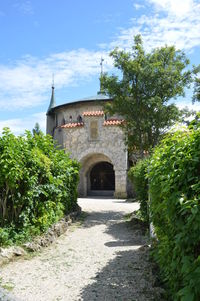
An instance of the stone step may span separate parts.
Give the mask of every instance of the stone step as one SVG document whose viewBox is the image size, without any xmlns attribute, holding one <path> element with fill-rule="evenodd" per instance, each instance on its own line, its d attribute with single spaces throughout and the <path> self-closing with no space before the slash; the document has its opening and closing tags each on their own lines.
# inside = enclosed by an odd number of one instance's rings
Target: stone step
<svg viewBox="0 0 200 301">
<path fill-rule="evenodd" d="M 114 191 L 112 190 L 91 190 L 88 192 L 88 196 L 114 196 Z"/>
</svg>

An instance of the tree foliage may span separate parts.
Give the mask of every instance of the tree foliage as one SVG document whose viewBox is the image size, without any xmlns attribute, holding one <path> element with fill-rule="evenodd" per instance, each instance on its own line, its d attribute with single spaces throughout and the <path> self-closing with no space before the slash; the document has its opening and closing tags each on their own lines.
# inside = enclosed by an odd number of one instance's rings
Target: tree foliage
<svg viewBox="0 0 200 301">
<path fill-rule="evenodd" d="M 200 78 L 196 77 L 195 79 L 194 92 L 193 98 L 193 102 L 198 101 L 200 101 Z"/>
<path fill-rule="evenodd" d="M 193 74 L 197 72 L 197 67 L 190 70 L 186 69 L 189 63 L 189 61 L 181 50 L 176 50 L 174 46 L 157 48 L 148 53 L 145 52 L 142 41 L 141 36 L 136 36 L 134 40 L 134 44 L 131 51 L 126 52 L 117 48 L 109 54 L 114 59 L 114 66 L 119 70 L 119 75 L 112 75 L 104 74 L 101 78 L 101 83 L 105 93 L 114 99 L 107 109 L 112 114 L 117 113 L 123 116 L 126 121 L 124 127 L 126 134 L 127 140 L 130 150 L 134 145 L 140 152 L 142 156 L 145 149 L 148 150 L 157 144 L 163 132 L 178 120 L 182 113 L 174 104 L 168 103 L 171 99 L 184 94 L 184 88 L 189 86 L 193 79 Z"/>
<path fill-rule="evenodd" d="M 148 187 L 147 170 L 149 162 L 149 161 L 146 157 L 146 159 L 139 160 L 135 166 L 131 167 L 128 173 L 128 175 L 130 179 L 133 184 L 134 190 L 136 194 L 137 199 L 140 204 L 140 213 L 142 218 L 145 222 L 149 222 L 148 200 Z"/>
<path fill-rule="evenodd" d="M 200 112 L 197 112 L 193 120 L 191 121 L 190 121 L 189 125 L 188 125 L 190 129 L 196 129 L 200 128 Z"/>
<path fill-rule="evenodd" d="M 187 131 L 176 132 L 167 136 L 155 149 L 151 158 L 148 170 L 149 174 L 151 199 L 150 208 L 151 216 L 157 237 L 158 241 L 154 254 L 155 258 L 159 264 L 164 279 L 167 283 L 170 289 L 172 296 L 172 300 L 185 301 L 193 301 L 200 300 L 200 205 L 200 130 L 199 123 L 195 121 Z"/>
<path fill-rule="evenodd" d="M 36 122 L 34 127 L 32 131 L 33 135 L 40 134 L 42 133 L 40 126 L 38 122 Z"/>
<path fill-rule="evenodd" d="M 50 225 L 58 220 L 66 213 L 74 209 L 76 205 L 79 168 L 79 164 L 75 161 L 71 160 L 67 154 L 62 150 L 57 150 L 51 137 L 42 135 L 42 133 L 33 135 L 27 131 L 25 135 L 17 137 L 12 134 L 9 129 L 4 129 L 2 137 L 0 137 L 0 232 L 0 245 L 26 239 L 33 235 L 46 230 Z"/>
</svg>

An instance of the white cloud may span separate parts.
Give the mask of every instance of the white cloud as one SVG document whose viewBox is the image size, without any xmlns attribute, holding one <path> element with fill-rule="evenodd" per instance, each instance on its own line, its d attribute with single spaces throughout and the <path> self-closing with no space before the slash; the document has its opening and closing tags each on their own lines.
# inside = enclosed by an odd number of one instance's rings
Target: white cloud
<svg viewBox="0 0 200 301">
<path fill-rule="evenodd" d="M 105 57 L 107 63 L 105 68 L 111 68 L 112 64 L 112 60 L 108 56 L 107 52 L 99 51 L 89 51 L 85 49 L 79 49 L 77 50 L 53 54 L 43 59 L 40 59 L 29 56 L 28 55 L 11 66 L 0 66 L 0 108 L 4 110 L 13 110 L 22 108 L 38 106 L 45 102 L 47 92 L 49 93 L 53 72 L 55 75 L 55 83 L 57 89 L 77 84 L 80 81 L 87 81 L 95 75 L 96 77 L 100 72 L 100 67 L 99 65 L 101 56 Z"/>
<path fill-rule="evenodd" d="M 100 69 L 99 64 L 101 55 L 106 59 L 105 70 L 110 70 L 112 67 L 112 60 L 107 54 L 114 46 L 129 47 L 132 45 L 134 35 L 141 33 L 145 44 L 147 48 L 156 47 L 167 44 L 175 44 L 178 48 L 190 50 L 200 44 L 199 23 L 200 25 L 200 5 L 199 1 L 189 0 L 179 0 L 146 0 L 146 4 L 153 6 L 150 11 L 151 15 L 141 15 L 140 17 L 132 19 L 132 26 L 121 30 L 120 34 L 110 43 L 101 45 L 102 51 L 90 51 L 86 49 L 80 49 L 52 54 L 42 59 L 36 57 L 27 56 L 9 66 L 0 65 L 0 108 L 3 110 L 12 110 L 38 106 L 44 103 L 48 97 L 51 83 L 52 73 L 55 73 L 55 83 L 57 89 L 75 85 L 82 81 L 88 81 L 94 76 L 98 77 Z M 29 5 L 31 1 L 18 1 L 17 5 Z M 134 3 L 135 7 L 139 8 L 142 4 Z M 153 7 L 157 12 L 152 15 Z"/>
<path fill-rule="evenodd" d="M 182 16 L 192 11 L 195 5 L 194 1 L 192 0 L 161 0 L 163 1 L 157 0 L 147 0 L 151 3 L 154 4 L 157 10 L 160 10 L 167 11 L 167 12 L 176 16 Z"/>
<path fill-rule="evenodd" d="M 187 108 L 192 111 L 200 111 L 200 102 L 195 102 L 193 105 L 192 102 L 184 101 L 184 100 L 180 102 L 176 102 L 176 105 L 181 109 Z"/>
<path fill-rule="evenodd" d="M 26 15 L 33 15 L 34 13 L 34 11 L 31 1 L 27 0 L 26 1 L 22 0 L 19 0 L 13 4 L 13 7 L 17 9 L 22 13 Z"/>
<path fill-rule="evenodd" d="M 143 39 L 147 49 L 162 46 L 166 44 L 169 45 L 176 45 L 177 48 L 184 49 L 188 51 L 195 47 L 200 45 L 200 36 L 199 32 L 200 16 L 200 1 L 190 0 L 146 0 L 146 5 L 151 5 L 151 9 L 149 9 L 149 13 L 142 15 L 138 18 L 132 19 L 132 25 L 128 28 L 121 30 L 121 35 L 120 33 L 117 40 L 110 44 L 113 46 L 120 46 L 128 49 L 133 43 L 133 36 L 139 33 L 142 34 Z"/>
<path fill-rule="evenodd" d="M 38 122 L 42 131 L 45 132 L 46 124 L 46 114 L 45 112 L 41 112 L 39 113 L 33 114 L 25 118 L 7 119 L 9 120 L 0 121 L 0 133 L 2 133 L 2 129 L 6 127 L 9 127 L 12 132 L 16 135 L 19 135 L 24 133 L 26 129 L 31 131 L 34 127 L 36 122 Z"/>
<path fill-rule="evenodd" d="M 134 8 L 137 10 L 138 10 L 145 7 L 145 6 L 137 3 L 133 3 Z"/>
</svg>

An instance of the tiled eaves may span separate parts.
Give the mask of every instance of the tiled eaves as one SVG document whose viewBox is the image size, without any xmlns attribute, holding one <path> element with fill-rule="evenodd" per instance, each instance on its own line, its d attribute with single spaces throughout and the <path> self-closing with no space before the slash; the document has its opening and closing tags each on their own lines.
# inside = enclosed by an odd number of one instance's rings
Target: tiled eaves
<svg viewBox="0 0 200 301">
<path fill-rule="evenodd" d="M 115 119 L 111 119 L 109 120 L 105 120 L 103 124 L 105 126 L 121 125 L 124 123 L 124 120 Z"/>
<path fill-rule="evenodd" d="M 116 119 L 108 119 L 110 120 L 105 120 L 103 123 L 104 126 L 108 126 L 121 125 L 125 122 L 124 120 Z M 67 123 L 58 127 L 59 128 L 76 128 L 84 126 L 84 122 L 79 123 L 77 122 L 70 122 L 72 123 Z M 89 116 L 91 116 L 90 114 Z"/>
<path fill-rule="evenodd" d="M 92 116 L 104 116 L 104 111 L 85 111 L 85 113 L 84 111 L 82 115 L 85 116 L 89 116 L 87 117 Z"/>
<path fill-rule="evenodd" d="M 59 126 L 59 128 L 73 128 L 80 127 L 84 126 L 84 123 L 83 122 L 79 123 L 74 122 L 70 123 L 69 123 Z"/>
</svg>

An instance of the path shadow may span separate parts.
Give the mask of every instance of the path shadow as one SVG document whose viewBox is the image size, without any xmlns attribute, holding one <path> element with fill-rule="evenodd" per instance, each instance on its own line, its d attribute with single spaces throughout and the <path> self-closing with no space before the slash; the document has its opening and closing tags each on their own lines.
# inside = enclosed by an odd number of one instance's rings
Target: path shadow
<svg viewBox="0 0 200 301">
<path fill-rule="evenodd" d="M 135 238 L 134 240 L 126 240 L 112 241 L 105 243 L 105 246 L 110 247 L 117 247 L 132 246 L 141 246 L 142 244 L 142 242 L 140 240 L 136 241 L 135 242 Z"/>
<path fill-rule="evenodd" d="M 105 233 L 111 235 L 114 240 L 104 244 L 109 247 L 126 246 L 138 246 L 142 245 L 146 242 L 146 238 L 144 236 L 147 230 L 146 226 L 140 220 L 136 219 L 130 221 L 124 220 L 124 212 L 105 211 L 103 212 L 93 212 L 89 214 L 87 218 L 84 222 L 82 226 L 86 228 L 93 227 L 99 225 L 106 225 Z"/>
<path fill-rule="evenodd" d="M 100 211 L 93 211 L 92 213 L 88 212 L 90 213 L 86 212 L 87 216 L 88 215 L 86 219 L 83 224 L 83 226 L 87 228 L 92 227 L 97 225 L 106 224 L 106 225 L 114 222 L 123 219 L 124 215 L 124 212 L 108 211 L 98 212 Z"/>
<path fill-rule="evenodd" d="M 142 229 L 139 224 L 134 226 L 136 227 L 130 227 L 130 222 L 128 221 L 119 221 L 121 222 L 113 223 L 109 224 L 104 232 L 112 236 L 115 240 L 107 243 L 105 245 L 109 247 L 126 246 L 140 246 L 146 243 L 146 238 L 144 235 L 143 227 Z"/>
<path fill-rule="evenodd" d="M 82 200 L 80 199 L 86 199 L 90 200 L 91 198 L 91 200 L 95 199 L 102 200 L 109 199 L 107 200 L 114 199 L 116 198 L 113 196 L 89 196 L 85 197 L 79 197 L 78 199 Z"/>
<path fill-rule="evenodd" d="M 116 253 L 116 258 L 110 260 L 106 266 L 92 279 L 94 282 L 84 287 L 81 292 L 81 300 L 86 301 L 112 301 L 116 300 L 121 301 L 144 301 L 157 300 L 161 301 L 164 300 L 160 295 L 160 290 L 153 287 L 155 281 L 152 272 L 149 260 L 148 259 L 148 254 L 147 247 L 142 247 L 134 250 L 126 251 L 121 251 Z"/>
<path fill-rule="evenodd" d="M 128 204 L 133 203 L 138 203 L 137 200 L 129 199 L 119 200 L 115 199 L 114 202 L 115 203 L 127 204 L 128 202 Z"/>
</svg>

